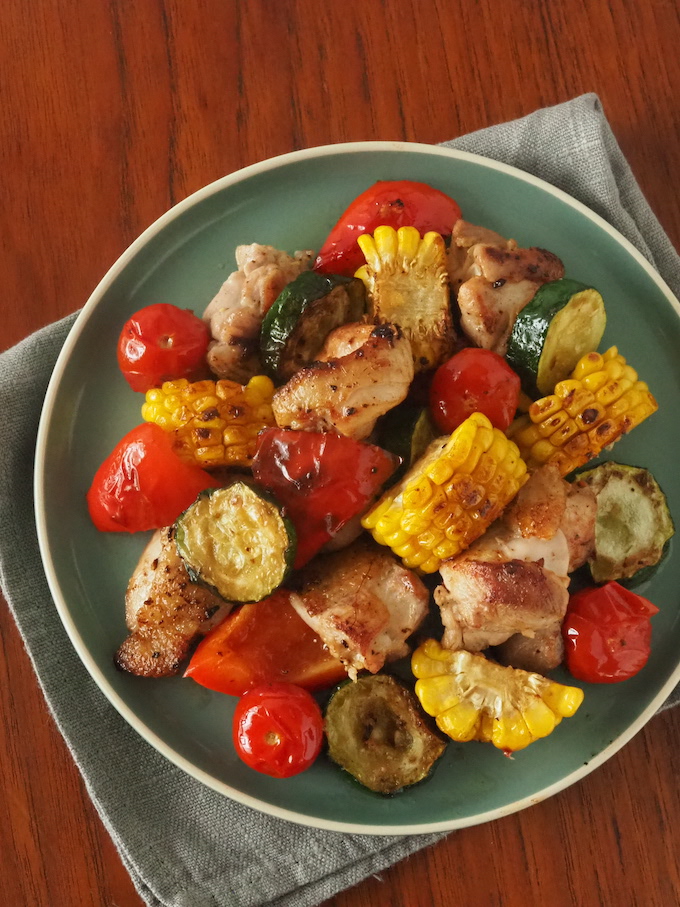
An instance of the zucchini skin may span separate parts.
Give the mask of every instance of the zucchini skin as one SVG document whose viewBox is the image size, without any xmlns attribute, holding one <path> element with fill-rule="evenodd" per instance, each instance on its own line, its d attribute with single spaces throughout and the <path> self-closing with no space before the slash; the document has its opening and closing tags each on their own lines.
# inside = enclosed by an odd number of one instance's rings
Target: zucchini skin
<svg viewBox="0 0 680 907">
<path fill-rule="evenodd" d="M 432 730 L 413 693 L 400 681 L 387 673 L 359 677 L 356 681 L 347 681 L 335 689 L 326 707 L 324 724 L 330 759 L 354 777 L 357 782 L 377 794 L 390 795 L 427 779 L 446 748 L 446 743 L 438 732 Z"/>
<path fill-rule="evenodd" d="M 588 484 L 596 494 L 598 505 L 595 538 L 595 550 L 588 563 L 593 580 L 599 584 L 613 580 L 629 587 L 634 587 L 651 578 L 667 555 L 675 529 L 666 498 L 658 483 L 646 468 L 607 461 L 592 468 L 579 471 L 575 479 L 578 483 Z"/>
<path fill-rule="evenodd" d="M 290 519 L 284 514 L 282 506 L 271 493 L 252 483 L 236 480 L 228 485 L 203 491 L 175 522 L 175 538 L 178 552 L 183 561 L 192 582 L 205 586 L 227 602 L 252 603 L 268 597 L 286 580 L 293 568 L 297 544 L 295 529 Z M 222 496 L 233 509 L 233 528 L 227 524 L 227 532 L 222 528 L 224 524 L 214 518 L 210 508 Z M 232 507 L 239 497 L 249 502 L 249 507 Z M 249 514 L 254 510 L 258 511 L 254 519 Z"/>
<path fill-rule="evenodd" d="M 313 362 L 329 333 L 340 325 L 361 320 L 366 310 L 365 288 L 362 282 L 353 277 L 304 271 L 282 291 L 265 316 L 260 333 L 260 354 L 265 371 L 274 381 L 285 382 L 299 369 Z"/>
<path fill-rule="evenodd" d="M 601 298 L 595 288 L 569 278 L 563 278 L 541 285 L 533 298 L 517 316 L 509 338 L 506 357 L 508 362 L 521 378 L 523 390 L 531 397 L 536 398 L 552 393 L 555 383 L 568 377 L 573 367 L 564 369 L 556 375 L 556 380 L 543 384 L 539 377 L 543 365 L 541 361 L 543 354 L 550 355 L 547 345 L 552 322 L 579 295 L 589 291 Z M 574 365 L 581 355 L 596 349 L 602 336 L 606 319 L 603 302 L 601 305 L 601 315 L 602 331 L 597 330 L 591 344 L 586 344 L 588 348 L 574 347 L 573 360 Z"/>
</svg>

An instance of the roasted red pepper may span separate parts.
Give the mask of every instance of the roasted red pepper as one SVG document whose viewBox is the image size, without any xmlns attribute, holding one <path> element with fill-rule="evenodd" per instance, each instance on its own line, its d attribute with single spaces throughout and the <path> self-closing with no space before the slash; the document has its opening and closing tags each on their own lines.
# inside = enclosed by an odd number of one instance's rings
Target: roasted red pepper
<svg viewBox="0 0 680 907">
<path fill-rule="evenodd" d="M 651 627 L 650 618 L 660 610 L 648 600 L 615 582 L 610 582 L 600 587 L 584 589 L 572 596 L 562 628 L 565 647 L 566 665 L 571 674 L 578 679 L 593 683 L 612 683 L 625 680 L 637 674 L 646 664 L 650 653 Z"/>
<path fill-rule="evenodd" d="M 331 686 L 346 677 L 346 672 L 341 662 L 332 656 L 317 635 L 298 615 L 290 603 L 288 592 L 280 588 L 269 597 L 253 604 L 245 604 L 230 614 L 202 640 L 191 659 L 184 676 L 212 690 L 231 695 L 241 695 L 257 684 L 273 682 L 288 682 L 313 690 Z"/>
<path fill-rule="evenodd" d="M 461 217 L 460 207 L 454 200 L 439 190 L 427 184 L 408 180 L 377 182 L 353 201 L 337 222 L 322 247 L 314 264 L 314 269 L 323 273 L 351 275 L 364 263 L 364 256 L 357 244 L 358 237 L 365 233 L 373 233 L 376 227 L 386 225 L 397 229 L 402 226 L 415 226 L 423 236 L 428 231 L 438 232 L 445 237 L 450 237 L 454 223 Z"/>
<path fill-rule="evenodd" d="M 398 458 L 376 446 L 333 433 L 321 433 L 270 428 L 261 432 L 252 466 L 253 475 L 262 486 L 272 492 L 284 507 L 296 530 L 298 542 L 295 568 L 301 567 L 353 518 L 363 513 L 382 486 L 399 464 Z"/>
</svg>

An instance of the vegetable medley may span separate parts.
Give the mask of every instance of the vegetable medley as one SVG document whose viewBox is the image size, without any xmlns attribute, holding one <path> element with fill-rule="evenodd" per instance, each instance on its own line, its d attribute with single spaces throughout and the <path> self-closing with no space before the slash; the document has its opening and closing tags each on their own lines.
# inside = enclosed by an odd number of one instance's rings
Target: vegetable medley
<svg viewBox="0 0 680 907">
<path fill-rule="evenodd" d="M 99 531 L 153 532 L 127 588 L 125 611 L 129 634 L 114 655 L 118 668 L 147 679 L 177 674 L 238 700 L 233 727 L 234 749 L 252 769 L 284 778 L 309 768 L 325 746 L 330 759 L 370 789 L 388 795 L 426 778 L 450 741 L 487 741 L 508 755 L 553 732 L 562 719 L 576 714 L 588 687 L 560 684 L 548 676 L 561 663 L 583 684 L 622 682 L 644 668 L 651 651 L 651 619 L 658 609 L 631 588 L 662 562 L 675 528 L 662 490 L 648 470 L 606 459 L 613 444 L 658 409 L 648 387 L 616 347 L 598 352 L 607 319 L 601 293 L 569 276 L 554 252 L 528 247 L 464 220 L 457 202 L 432 186 L 405 180 L 377 182 L 351 203 L 318 251 L 286 252 L 256 244 L 236 248 L 236 268 L 201 315 L 163 303 L 142 308 L 122 327 L 117 350 L 119 366 L 133 391 L 144 393 L 143 422 L 124 437 L 95 474 L 86 501 Z M 409 656 L 411 683 L 396 676 L 389 665 Z"/>
</svg>

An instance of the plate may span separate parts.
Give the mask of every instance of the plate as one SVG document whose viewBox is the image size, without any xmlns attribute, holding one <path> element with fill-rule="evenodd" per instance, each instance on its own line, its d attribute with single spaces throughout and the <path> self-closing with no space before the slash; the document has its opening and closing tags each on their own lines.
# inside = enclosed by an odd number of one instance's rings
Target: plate
<svg viewBox="0 0 680 907">
<path fill-rule="evenodd" d="M 650 468 L 668 495 L 672 512 L 680 516 L 680 478 L 677 473 L 680 425 L 675 415 L 680 396 L 680 306 L 664 283 L 632 245 L 588 209 L 556 189 L 520 171 L 472 155 L 438 147 L 398 143 L 361 143 L 321 147 L 282 156 L 247 168 L 207 186 L 166 213 L 132 245 L 106 275 L 78 317 L 55 368 L 42 416 L 36 465 L 36 514 L 44 565 L 58 612 L 83 663 L 111 703 L 140 735 L 176 765 L 216 791 L 262 811 L 303 824 L 341 831 L 386 834 L 421 833 L 452 829 L 491 820 L 534 804 L 580 779 L 611 756 L 645 724 L 679 680 L 680 639 L 677 543 L 654 580 L 640 590 L 662 609 L 653 622 L 653 656 L 643 672 L 623 685 L 590 686 L 578 715 L 562 723 L 551 736 L 508 759 L 490 745 L 451 743 L 430 780 L 389 799 L 370 794 L 323 758 L 302 775 L 281 782 L 253 772 L 236 758 L 229 737 L 234 700 L 180 678 L 146 681 L 116 671 L 111 657 L 125 635 L 124 602 L 125 587 L 145 543 L 144 537 L 98 533 L 89 522 L 84 497 L 95 470 L 114 445 L 139 419 L 140 396 L 131 392 L 117 369 L 115 347 L 122 324 L 136 309 L 152 303 L 169 302 L 201 312 L 234 266 L 234 249 L 238 244 L 258 242 L 289 250 L 318 248 L 348 202 L 376 180 L 406 178 L 429 182 L 458 200 L 465 218 L 512 237 L 522 245 L 547 247 L 563 259 L 567 275 L 599 288 L 605 301 L 609 320 L 601 349 L 615 343 L 656 394 L 661 410 L 615 446 L 616 460 Z"/>
</svg>

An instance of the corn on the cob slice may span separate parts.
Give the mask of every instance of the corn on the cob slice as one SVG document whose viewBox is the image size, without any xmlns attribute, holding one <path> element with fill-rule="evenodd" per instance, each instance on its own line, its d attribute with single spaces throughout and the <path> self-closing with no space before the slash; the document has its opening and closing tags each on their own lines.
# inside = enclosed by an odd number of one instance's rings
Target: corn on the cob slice
<svg viewBox="0 0 680 907">
<path fill-rule="evenodd" d="M 376 322 L 398 324 L 411 344 L 416 372 L 438 365 L 451 355 L 455 338 L 450 306 L 445 244 L 440 234 L 428 231 L 422 239 L 416 227 L 401 227 L 398 231 L 389 226 L 379 226 L 372 236 L 366 233 L 357 239 L 367 263 L 355 273 L 366 285 L 369 303 L 369 314 Z"/>
<path fill-rule="evenodd" d="M 412 653 L 412 670 L 417 679 L 415 690 L 424 710 L 435 719 L 439 729 L 456 741 L 463 742 L 474 740 L 489 742 L 506 753 L 522 749 L 536 740 L 549 735 L 564 717 L 573 717 L 585 697 L 581 688 L 562 685 L 537 674 L 489 662 L 484 656 L 461 650 L 453 651 L 442 648 L 438 642 L 430 638 Z"/>
<path fill-rule="evenodd" d="M 149 390 L 142 408 L 142 416 L 145 421 L 152 422 L 174 434 L 173 448 L 184 461 L 206 468 L 229 466 L 250 467 L 255 450 L 258 432 L 263 428 L 274 424 L 271 402 L 274 391 L 273 382 L 267 376 L 254 376 L 245 387 L 227 379 L 198 381 L 191 383 L 186 379 L 165 382 L 162 387 Z"/>
<path fill-rule="evenodd" d="M 378 543 L 390 547 L 406 566 L 427 573 L 435 572 L 444 559 L 453 557 L 479 537 L 500 514 L 526 480 L 527 472 L 516 446 L 481 413 L 474 413 L 448 437 L 440 438 L 431 443 L 423 455 L 408 471 L 399 483 L 388 490 L 362 520 L 362 525 L 371 532 Z"/>
<path fill-rule="evenodd" d="M 594 458 L 604 449 L 656 411 L 659 407 L 645 382 L 638 380 L 637 373 L 613 346 L 602 355 L 592 351 L 581 358 L 569 379 L 557 383 L 553 393 L 532 403 L 526 416 L 519 417 L 507 433 L 516 443 L 530 471 L 547 462 L 555 463 L 563 476 Z"/>
</svg>

